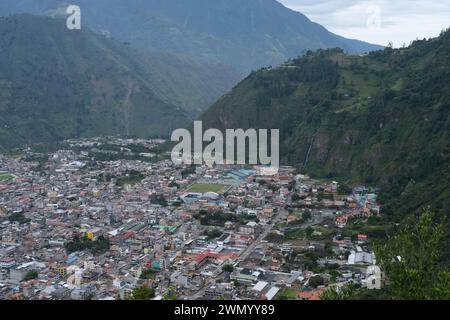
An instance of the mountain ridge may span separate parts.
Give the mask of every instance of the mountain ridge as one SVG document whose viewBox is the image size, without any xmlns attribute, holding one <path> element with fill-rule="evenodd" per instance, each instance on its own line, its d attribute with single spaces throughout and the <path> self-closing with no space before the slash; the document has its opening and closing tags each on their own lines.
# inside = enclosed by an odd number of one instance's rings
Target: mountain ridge
<svg viewBox="0 0 450 320">
<path fill-rule="evenodd" d="M 8 147 L 35 142 L 47 142 L 76 136 L 111 135 L 138 136 L 142 137 L 168 135 L 174 129 L 184 125 L 193 115 L 188 112 L 197 113 L 231 87 L 238 77 L 228 73 L 227 68 L 206 65 L 166 54 L 146 52 L 134 49 L 130 46 L 94 33 L 86 28 L 71 31 L 66 28 L 65 20 L 25 14 L 0 18 L 0 96 L 1 134 L 0 145 Z M 185 79 L 191 80 L 185 84 Z"/>
<path fill-rule="evenodd" d="M 320 25 L 311 21 L 304 15 L 288 8 L 274 0 L 218 0 L 214 1 L 200 0 L 161 0 L 133 0 L 124 2 L 123 0 L 78 0 L 74 2 L 81 7 L 83 23 L 97 31 L 108 31 L 114 37 L 122 41 L 127 41 L 144 48 L 177 54 L 184 54 L 197 57 L 203 61 L 231 65 L 245 74 L 252 70 L 271 65 L 276 65 L 289 58 L 293 58 L 305 51 L 318 49 L 339 47 L 351 53 L 362 53 L 383 48 L 356 40 L 343 38 L 330 32 Z M 64 0 L 47 0 L 37 3 L 32 0 L 3 0 L 0 6 L 0 14 L 27 12 L 35 14 L 54 14 L 56 8 L 66 5 Z"/>
<path fill-rule="evenodd" d="M 446 31 L 439 38 L 414 42 L 410 47 L 394 50 L 390 48 L 364 56 L 347 56 L 339 49 L 310 52 L 306 56 L 291 60 L 277 68 L 265 68 L 253 73 L 234 88 L 232 92 L 224 96 L 201 117 L 205 129 L 252 128 L 281 129 L 281 155 L 284 163 L 292 165 L 317 177 L 336 178 L 353 183 L 362 183 L 382 186 L 386 194 L 384 209 L 392 214 L 414 210 L 424 205 L 431 204 L 439 210 L 449 210 L 450 170 L 449 164 L 450 94 L 447 84 L 450 79 L 450 31 Z"/>
</svg>

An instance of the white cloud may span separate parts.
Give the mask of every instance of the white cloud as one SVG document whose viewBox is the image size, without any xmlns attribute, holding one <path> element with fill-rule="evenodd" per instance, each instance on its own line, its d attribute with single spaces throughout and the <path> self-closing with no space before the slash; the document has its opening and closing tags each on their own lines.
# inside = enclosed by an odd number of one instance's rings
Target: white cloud
<svg viewBox="0 0 450 320">
<path fill-rule="evenodd" d="M 312 20 L 321 24 L 333 32 L 343 36 L 385 45 L 392 41 L 395 46 L 400 46 L 404 43 L 408 43 L 416 39 L 428 38 L 438 36 L 442 30 L 450 27 L 450 0 L 375 0 L 371 1 L 366 0 L 277 0 L 293 10 L 302 12 Z"/>
</svg>

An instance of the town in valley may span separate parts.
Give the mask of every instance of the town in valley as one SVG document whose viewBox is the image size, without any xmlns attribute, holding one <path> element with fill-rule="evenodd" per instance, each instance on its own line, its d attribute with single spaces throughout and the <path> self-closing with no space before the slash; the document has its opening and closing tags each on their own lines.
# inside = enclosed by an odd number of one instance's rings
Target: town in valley
<svg viewBox="0 0 450 320">
<path fill-rule="evenodd" d="M 214 167 L 174 165 L 165 152 L 158 149 L 163 140 L 125 139 L 111 137 L 67 140 L 54 150 L 39 150 L 46 148 L 31 147 L 0 157 L 0 299 L 35 300 L 126 300 L 141 295 L 157 300 L 221 300 L 318 300 L 325 290 L 351 284 L 375 290 L 379 289 L 377 283 L 368 280 L 376 260 L 372 245 L 382 215 L 377 199 L 379 190 L 370 186 L 351 187 L 335 181 L 315 180 L 293 167 L 281 167 L 276 174 L 267 175 L 265 167 L 251 166 L 218 165 Z"/>
</svg>

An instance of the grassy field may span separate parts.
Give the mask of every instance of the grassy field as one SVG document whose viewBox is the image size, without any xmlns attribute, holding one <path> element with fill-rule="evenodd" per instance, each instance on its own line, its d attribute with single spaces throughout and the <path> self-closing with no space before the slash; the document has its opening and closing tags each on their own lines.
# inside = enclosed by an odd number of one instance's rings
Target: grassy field
<svg viewBox="0 0 450 320">
<path fill-rule="evenodd" d="M 298 296 L 299 292 L 298 290 L 290 289 L 286 289 L 278 294 L 277 297 L 279 299 L 283 297 L 289 300 L 298 300 Z"/>
<path fill-rule="evenodd" d="M 305 232 L 304 230 L 300 228 L 295 228 L 297 229 L 292 229 L 286 232 L 285 236 L 286 240 L 292 241 L 295 240 L 300 240 L 304 238 L 305 236 Z"/>
<path fill-rule="evenodd" d="M 198 193 L 202 193 L 212 192 L 219 193 L 217 194 L 223 193 L 230 187 L 229 185 L 217 184 L 194 184 L 185 192 Z"/>
<path fill-rule="evenodd" d="M 0 181 L 4 181 L 9 180 L 14 178 L 15 177 L 9 174 L 0 174 Z"/>
</svg>

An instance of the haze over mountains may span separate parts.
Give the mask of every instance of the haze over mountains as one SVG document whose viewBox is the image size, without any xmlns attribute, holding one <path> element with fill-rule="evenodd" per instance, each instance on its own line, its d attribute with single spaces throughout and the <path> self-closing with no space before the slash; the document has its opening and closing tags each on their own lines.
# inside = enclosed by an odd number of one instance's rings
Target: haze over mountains
<svg viewBox="0 0 450 320">
<path fill-rule="evenodd" d="M 238 75 L 221 66 L 202 64 L 195 61 L 166 54 L 142 52 L 116 41 L 110 40 L 85 28 L 80 31 L 68 31 L 64 20 L 28 15 L 17 15 L 0 19 L 0 146 L 11 147 L 30 142 L 48 142 L 70 137 L 108 135 L 138 136 L 142 137 L 167 135 L 175 128 L 186 125 L 190 119 L 189 113 L 196 113 L 205 108 L 237 81 Z"/>
<path fill-rule="evenodd" d="M 12 17 L 0 19 L 0 30 L 2 37 L 0 92 L 2 96 L 0 112 L 2 136 L 0 146 L 11 147 L 27 143 L 52 141 L 75 136 L 107 135 L 114 134 L 140 136 L 168 135 L 173 128 L 182 126 L 200 114 L 230 89 L 253 68 L 280 63 L 288 57 L 295 57 L 308 49 L 338 46 L 349 52 L 363 52 L 380 47 L 342 38 L 273 0 L 187 0 L 130 0 L 79 0 L 74 2 L 82 8 L 82 31 L 70 31 L 65 28 L 67 2 L 60 0 L 1 0 L 0 15 Z M 18 14 L 26 12 L 47 18 Z"/>
<path fill-rule="evenodd" d="M 323 27 L 310 21 L 306 16 L 291 10 L 274 0 L 127 0 L 77 0 L 70 3 L 80 5 L 82 12 L 82 23 L 97 31 L 108 32 L 115 38 L 152 50 L 192 56 L 204 62 L 219 63 L 232 66 L 244 75 L 253 69 L 278 64 L 290 58 L 296 57 L 304 51 L 322 48 L 332 48 L 339 47 L 350 53 L 361 53 L 381 49 L 382 47 L 355 40 L 346 39 L 330 32 Z M 36 14 L 65 15 L 66 0 L 1 0 L 0 7 L 0 15 L 24 12 Z"/>
</svg>

